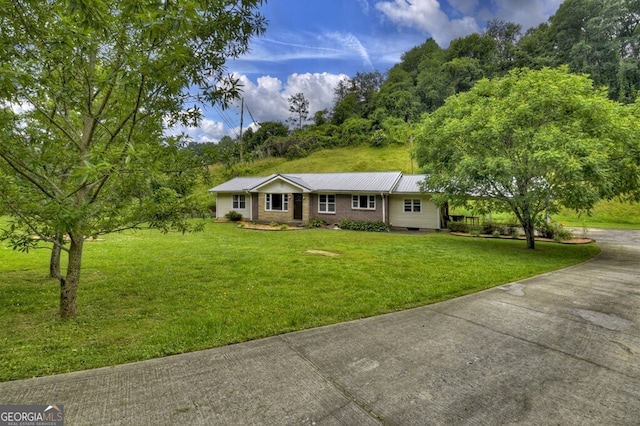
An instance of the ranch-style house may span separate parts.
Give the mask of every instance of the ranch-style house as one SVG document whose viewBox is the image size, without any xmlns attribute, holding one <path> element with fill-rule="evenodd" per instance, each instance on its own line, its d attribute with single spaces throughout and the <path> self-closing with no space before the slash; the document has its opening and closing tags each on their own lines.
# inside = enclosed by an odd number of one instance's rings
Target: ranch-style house
<svg viewBox="0 0 640 426">
<path fill-rule="evenodd" d="M 440 229 L 445 227 L 446 213 L 432 202 L 430 194 L 421 191 L 420 183 L 424 180 L 425 175 L 406 175 L 395 172 L 320 173 L 299 173 L 275 174 L 265 177 L 237 177 L 208 190 L 217 196 L 216 207 L 216 220 L 225 220 L 225 215 L 231 211 L 239 212 L 245 220 L 260 223 L 278 222 L 287 224 L 308 225 L 311 221 L 321 220 L 329 224 L 335 224 L 344 219 L 367 221 L 382 221 L 391 228 L 424 229 Z"/>
</svg>

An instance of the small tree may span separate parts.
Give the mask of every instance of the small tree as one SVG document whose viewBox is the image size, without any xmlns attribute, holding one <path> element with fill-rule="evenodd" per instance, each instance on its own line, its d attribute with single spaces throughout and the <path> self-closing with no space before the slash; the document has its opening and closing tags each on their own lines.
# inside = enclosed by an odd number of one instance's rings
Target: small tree
<svg viewBox="0 0 640 426">
<path fill-rule="evenodd" d="M 295 123 L 298 129 L 302 129 L 302 124 L 308 119 L 309 113 L 309 101 L 305 97 L 303 93 L 297 93 L 293 96 L 288 98 L 289 105 L 289 110 L 293 115 L 291 121 Z"/>
<path fill-rule="evenodd" d="M 605 89 L 595 89 L 587 75 L 571 75 L 566 68 L 536 70 L 514 70 L 505 78 L 479 81 L 471 91 L 454 96 L 424 121 L 417 160 L 427 176 L 423 186 L 441 193 L 434 198 L 441 203 L 448 201 L 453 205 L 463 205 L 474 196 L 480 208 L 513 211 L 524 229 L 529 249 L 535 248 L 534 227 L 542 212 L 564 206 L 578 210 L 589 211 L 600 198 L 638 191 L 638 147 L 639 123 L 631 108 L 608 100 Z"/>
<path fill-rule="evenodd" d="M 237 81 L 226 75 L 225 60 L 246 53 L 251 36 L 264 32 L 264 18 L 254 10 L 263 2 L 259 0 L 233 1 L 130 1 L 96 0 L 89 2 L 75 0 L 30 2 L 15 0 L 0 7 L 0 175 L 3 179 L 0 197 L 11 206 L 10 212 L 16 221 L 5 236 L 24 246 L 31 244 L 26 232 L 48 240 L 69 254 L 66 274 L 59 273 L 61 318 L 75 317 L 84 241 L 86 237 L 148 223 L 163 230 L 187 228 L 186 216 L 191 211 L 189 191 L 193 183 L 180 138 L 164 138 L 164 127 L 175 124 L 196 125 L 201 117 L 199 109 L 187 107 L 199 102 L 226 103 L 238 95 Z M 22 194 L 14 198 L 7 197 L 11 193 Z"/>
</svg>

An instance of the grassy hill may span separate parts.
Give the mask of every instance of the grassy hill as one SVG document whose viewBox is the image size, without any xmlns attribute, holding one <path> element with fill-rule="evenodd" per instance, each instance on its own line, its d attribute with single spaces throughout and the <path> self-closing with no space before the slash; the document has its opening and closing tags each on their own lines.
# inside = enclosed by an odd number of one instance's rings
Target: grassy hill
<svg viewBox="0 0 640 426">
<path fill-rule="evenodd" d="M 416 163 L 411 161 L 408 146 L 400 146 L 394 145 L 381 148 L 374 148 L 367 146 L 352 147 L 317 151 L 304 158 L 289 160 L 282 158 L 274 158 L 236 165 L 232 171 L 219 166 L 212 169 L 214 184 L 222 183 L 231 176 L 230 172 L 235 176 L 267 176 L 274 173 L 303 173 L 378 171 L 401 171 L 406 174 L 421 173 Z M 581 226 L 619 228 L 640 229 L 640 203 L 626 203 L 618 201 L 602 201 L 595 206 L 591 216 L 579 215 L 565 208 L 553 219 L 568 226 L 581 227 Z"/>
<path fill-rule="evenodd" d="M 417 165 L 414 160 L 412 167 L 408 146 L 403 146 L 395 145 L 381 148 L 374 148 L 367 146 L 361 146 L 317 151 L 304 158 L 290 160 L 283 158 L 271 158 L 235 165 L 232 170 L 219 166 L 212 167 L 212 173 L 216 182 L 226 180 L 230 175 L 239 176 L 267 176 L 274 173 L 310 173 L 333 172 L 384 171 L 401 171 L 405 173 L 418 173 Z"/>
</svg>

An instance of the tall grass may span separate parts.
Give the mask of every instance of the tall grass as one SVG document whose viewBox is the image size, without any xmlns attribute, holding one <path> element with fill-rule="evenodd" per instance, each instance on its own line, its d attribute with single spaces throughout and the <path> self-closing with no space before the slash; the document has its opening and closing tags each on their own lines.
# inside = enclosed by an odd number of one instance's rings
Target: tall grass
<svg viewBox="0 0 640 426">
<path fill-rule="evenodd" d="M 232 224 L 207 224 L 205 232 L 185 235 L 143 231 L 109 235 L 102 241 L 87 243 L 78 302 L 79 316 L 66 322 L 58 319 L 58 283 L 46 277 L 49 251 L 42 249 L 27 254 L 0 247 L 0 381 L 111 365 L 207 348 L 429 304 L 580 262 L 598 252 L 596 245 L 572 246 L 540 243 L 535 251 L 527 250 L 522 241 L 457 238 L 443 233 L 410 235 L 321 230 L 281 231 L 257 231 L 238 229 Z M 334 258 L 310 254 L 307 250 L 323 250 L 338 254 Z"/>
</svg>

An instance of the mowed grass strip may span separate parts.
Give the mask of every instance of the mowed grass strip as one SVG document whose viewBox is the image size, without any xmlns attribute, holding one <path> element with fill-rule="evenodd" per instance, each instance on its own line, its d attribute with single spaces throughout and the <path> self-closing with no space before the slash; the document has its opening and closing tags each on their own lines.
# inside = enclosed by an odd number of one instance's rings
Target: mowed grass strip
<svg viewBox="0 0 640 426">
<path fill-rule="evenodd" d="M 58 282 L 47 277 L 49 250 L 37 250 L 26 254 L 0 247 L 0 380 L 4 381 L 112 365 L 208 348 L 425 305 L 585 261 L 599 251 L 596 245 L 537 244 L 536 251 L 526 250 L 524 241 L 453 237 L 445 233 L 414 235 L 323 230 L 263 231 L 239 229 L 233 224 L 210 223 L 204 232 L 192 234 L 162 234 L 156 231 L 142 231 L 108 235 L 102 241 L 86 243 L 82 280 L 78 300 L 79 317 L 68 321 L 58 320 Z M 332 252 L 338 256 L 317 255 L 308 250 Z"/>
</svg>

